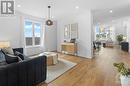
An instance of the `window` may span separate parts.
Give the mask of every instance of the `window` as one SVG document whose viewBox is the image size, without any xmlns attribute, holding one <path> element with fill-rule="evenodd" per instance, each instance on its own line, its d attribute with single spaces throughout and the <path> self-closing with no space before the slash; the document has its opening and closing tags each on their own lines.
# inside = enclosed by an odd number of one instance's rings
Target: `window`
<svg viewBox="0 0 130 86">
<path fill-rule="evenodd" d="M 25 30 L 24 31 L 25 41 L 25 45 L 28 46 L 32 46 L 41 45 L 41 23 L 39 23 L 29 20 L 25 20 L 25 25 L 24 26 Z"/>
<path fill-rule="evenodd" d="M 96 26 L 95 29 L 96 36 L 96 40 L 101 40 L 99 41 L 104 40 L 112 40 L 113 38 L 113 27 L 109 26 L 105 27 L 107 26 Z"/>
<path fill-rule="evenodd" d="M 33 32 L 32 27 L 32 23 L 33 22 L 25 21 L 25 34 L 26 46 L 29 46 L 33 45 Z"/>
</svg>

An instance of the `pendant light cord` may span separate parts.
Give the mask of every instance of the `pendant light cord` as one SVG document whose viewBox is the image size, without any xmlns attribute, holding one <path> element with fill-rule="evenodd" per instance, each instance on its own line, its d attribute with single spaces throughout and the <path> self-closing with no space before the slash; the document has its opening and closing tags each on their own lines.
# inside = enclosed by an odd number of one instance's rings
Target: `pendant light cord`
<svg viewBox="0 0 130 86">
<path fill-rule="evenodd" d="M 48 17 L 50 20 L 50 10 L 51 6 L 48 6 Z"/>
</svg>

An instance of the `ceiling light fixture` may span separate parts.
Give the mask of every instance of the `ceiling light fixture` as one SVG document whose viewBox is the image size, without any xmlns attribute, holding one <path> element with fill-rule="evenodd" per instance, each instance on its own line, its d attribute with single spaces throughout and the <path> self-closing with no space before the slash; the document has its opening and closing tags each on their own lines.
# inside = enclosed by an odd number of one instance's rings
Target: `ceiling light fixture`
<svg viewBox="0 0 130 86">
<path fill-rule="evenodd" d="M 111 13 L 113 13 L 113 10 L 108 11 Z"/>
<path fill-rule="evenodd" d="M 79 6 L 74 7 L 77 9 L 79 9 Z"/>
<path fill-rule="evenodd" d="M 50 26 L 53 25 L 53 21 L 51 20 L 50 9 L 51 11 L 51 6 L 48 6 L 48 18 L 46 22 L 46 25 Z"/>
<path fill-rule="evenodd" d="M 21 7 L 21 5 L 17 5 L 17 7 Z"/>
<path fill-rule="evenodd" d="M 112 22 L 115 22 L 115 20 L 112 20 Z"/>
</svg>

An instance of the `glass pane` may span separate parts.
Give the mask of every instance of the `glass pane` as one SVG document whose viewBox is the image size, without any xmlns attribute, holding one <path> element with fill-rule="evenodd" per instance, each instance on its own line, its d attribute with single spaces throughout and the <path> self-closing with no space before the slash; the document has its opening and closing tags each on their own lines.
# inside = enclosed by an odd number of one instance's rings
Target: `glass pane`
<svg viewBox="0 0 130 86">
<path fill-rule="evenodd" d="M 40 41 L 41 33 L 41 24 L 37 23 L 35 23 L 34 26 L 34 31 L 35 41 L 35 45 L 40 45 Z"/>
<path fill-rule="evenodd" d="M 35 37 L 35 45 L 40 45 L 40 37 Z"/>
<path fill-rule="evenodd" d="M 32 41 L 32 37 L 26 37 L 26 46 L 30 46 L 33 45 Z"/>
<path fill-rule="evenodd" d="M 26 47 L 27 46 L 33 45 L 33 41 L 32 43 L 33 39 L 32 40 L 33 36 L 33 32 L 32 27 L 32 22 L 26 21 L 25 22 L 25 27 L 24 25 L 25 30 L 24 31 L 26 43 Z"/>
</svg>

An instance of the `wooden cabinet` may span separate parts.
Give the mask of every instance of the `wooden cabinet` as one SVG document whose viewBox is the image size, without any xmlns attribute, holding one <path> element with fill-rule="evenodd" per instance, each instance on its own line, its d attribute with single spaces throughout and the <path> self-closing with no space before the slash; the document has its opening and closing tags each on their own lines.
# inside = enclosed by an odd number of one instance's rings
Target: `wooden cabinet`
<svg viewBox="0 0 130 86">
<path fill-rule="evenodd" d="M 61 51 L 69 54 L 76 55 L 77 53 L 77 43 L 62 43 L 61 46 Z"/>
</svg>

